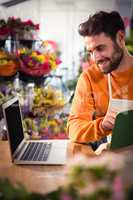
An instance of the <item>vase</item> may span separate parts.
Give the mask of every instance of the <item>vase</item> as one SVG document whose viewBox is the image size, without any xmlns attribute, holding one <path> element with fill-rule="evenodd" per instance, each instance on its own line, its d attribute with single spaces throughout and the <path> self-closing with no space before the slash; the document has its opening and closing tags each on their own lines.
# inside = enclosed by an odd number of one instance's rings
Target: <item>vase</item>
<svg viewBox="0 0 133 200">
<path fill-rule="evenodd" d="M 0 48 L 4 48 L 5 46 L 6 39 L 0 39 Z"/>
<path fill-rule="evenodd" d="M 8 35 L 0 35 L 0 48 L 4 48 L 5 46 L 6 40 L 8 39 Z"/>
<path fill-rule="evenodd" d="M 35 42 L 35 40 L 21 39 L 19 41 L 20 46 L 30 48 L 28 49 L 32 49 Z"/>
<path fill-rule="evenodd" d="M 15 76 L 18 70 L 18 63 L 17 62 L 13 60 L 9 60 L 8 63 L 2 64 L 0 66 L 0 77 L 6 79 L 10 78 Z M 8 57 L 7 58 L 8 60 Z"/>
<path fill-rule="evenodd" d="M 21 71 L 20 70 L 19 75 L 20 80 L 26 83 L 31 82 L 35 83 L 35 85 L 41 86 L 42 85 L 43 86 L 45 81 L 47 77 L 48 76 L 41 75 L 43 76 L 33 76 L 25 73 Z"/>
<path fill-rule="evenodd" d="M 14 81 L 17 75 L 17 71 L 16 73 L 10 76 L 1 76 L 0 74 L 0 82 L 4 83 L 2 82 L 6 81 L 12 81 L 10 82 Z"/>
</svg>

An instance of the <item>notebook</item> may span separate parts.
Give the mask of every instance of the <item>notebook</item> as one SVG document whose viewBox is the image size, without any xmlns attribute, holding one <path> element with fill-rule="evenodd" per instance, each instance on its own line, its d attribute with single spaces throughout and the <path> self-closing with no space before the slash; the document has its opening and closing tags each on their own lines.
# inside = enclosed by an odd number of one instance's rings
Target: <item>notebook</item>
<svg viewBox="0 0 133 200">
<path fill-rule="evenodd" d="M 133 145 L 133 110 L 128 110 L 130 111 L 120 112 L 117 116 L 115 121 L 115 125 L 112 131 L 112 136 L 110 149 L 113 150 L 118 149 L 132 145 Z"/>
<path fill-rule="evenodd" d="M 66 160 L 67 146 L 67 141 L 69 140 L 26 140 L 24 136 L 23 128 L 22 123 L 22 119 L 21 110 L 18 98 L 14 97 L 6 102 L 2 106 L 4 117 L 5 122 L 8 134 L 8 137 L 10 149 L 11 154 L 12 162 L 16 164 L 29 164 L 60 165 L 65 164 Z"/>
</svg>

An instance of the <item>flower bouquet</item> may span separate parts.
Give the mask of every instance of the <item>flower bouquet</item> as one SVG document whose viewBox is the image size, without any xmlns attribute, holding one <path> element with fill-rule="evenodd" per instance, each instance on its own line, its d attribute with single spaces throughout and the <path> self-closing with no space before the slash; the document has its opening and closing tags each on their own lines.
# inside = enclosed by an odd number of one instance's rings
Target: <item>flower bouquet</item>
<svg viewBox="0 0 133 200">
<path fill-rule="evenodd" d="M 25 21 L 22 21 L 22 26 L 20 31 L 19 32 L 18 36 L 20 40 L 26 40 L 30 41 L 28 40 L 33 40 L 37 39 L 37 33 L 39 29 L 39 24 L 35 24 L 31 21 L 33 20 L 29 20 Z"/>
<path fill-rule="evenodd" d="M 48 119 L 44 117 L 38 118 L 25 117 L 23 120 L 23 126 L 25 135 L 27 139 L 68 139 L 66 132 L 66 119 L 60 119 L 56 118 Z"/>
<path fill-rule="evenodd" d="M 2 50 L 0 50 L 0 76 L 4 77 L 2 76 L 6 77 L 15 75 L 18 70 L 18 64 L 13 56 L 7 52 L 6 52 Z"/>
<path fill-rule="evenodd" d="M 0 19 L 0 48 L 1 48 L 5 47 L 5 43 L 7 38 L 8 38 L 9 34 L 9 28 L 8 28 L 5 20 L 4 19 Z"/>
<path fill-rule="evenodd" d="M 34 98 L 33 99 L 32 114 L 35 116 L 46 116 L 53 115 L 58 111 L 64 107 L 65 103 L 64 97 L 62 93 L 58 90 L 55 90 L 55 89 L 51 87 L 43 88 L 36 87 L 35 90 Z"/>
<path fill-rule="evenodd" d="M 21 49 L 18 54 L 19 54 L 20 70 L 22 72 L 28 75 L 39 77 L 47 74 L 52 70 L 56 69 L 56 68 L 61 62 L 55 55 L 50 53 L 51 54 L 47 53 L 44 54 L 39 51 L 28 49 Z"/>
<path fill-rule="evenodd" d="M 39 24 L 35 24 L 30 20 L 22 21 L 21 18 L 17 18 L 13 16 L 11 18 L 10 16 L 7 20 L 7 22 L 6 22 L 3 20 L 2 19 L 0 24 L 4 25 L 3 26 L 5 25 L 8 30 L 9 34 L 13 37 L 16 37 L 20 39 L 20 38 L 23 39 L 27 39 L 24 36 L 26 32 L 26 35 L 30 35 L 30 39 L 32 39 L 35 33 L 35 31 L 39 30 Z M 34 31 L 34 34 L 31 35 L 30 33 L 32 33 L 30 32 Z"/>
<path fill-rule="evenodd" d="M 10 17 L 8 17 L 6 24 L 8 28 L 9 31 L 9 35 L 13 38 L 15 38 L 17 33 L 22 29 L 22 22 L 20 18 Z"/>
<path fill-rule="evenodd" d="M 7 39 L 8 36 L 11 36 L 11 39 L 28 40 L 29 41 L 37 39 L 37 35 L 39 28 L 39 24 L 36 24 L 31 21 L 33 20 L 30 20 L 22 21 L 21 18 L 17 18 L 13 16 L 12 17 L 8 17 L 8 19 L 7 20 L 3 19 L 0 19 L 0 39 L 3 40 Z"/>
</svg>

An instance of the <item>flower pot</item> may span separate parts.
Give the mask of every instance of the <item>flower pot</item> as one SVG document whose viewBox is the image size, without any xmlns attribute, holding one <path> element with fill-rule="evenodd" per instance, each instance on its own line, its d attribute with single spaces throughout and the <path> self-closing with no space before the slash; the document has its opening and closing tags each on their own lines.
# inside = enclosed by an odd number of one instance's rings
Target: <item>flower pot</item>
<svg viewBox="0 0 133 200">
<path fill-rule="evenodd" d="M 15 80 L 17 73 L 17 71 L 15 74 L 6 76 L 4 75 L 0 75 L 0 82 L 3 83 L 5 81 L 9 81 L 13 82 Z"/>
<path fill-rule="evenodd" d="M 3 77 L 10 77 L 14 75 L 15 75 L 18 70 L 18 64 L 15 62 L 11 60 L 6 64 L 4 64 L 0 65 L 0 76 Z"/>
<path fill-rule="evenodd" d="M 26 83 L 31 82 L 35 83 L 37 85 L 44 85 L 44 81 L 46 80 L 47 76 L 42 76 L 44 75 L 40 76 L 33 76 L 25 73 L 21 71 L 20 70 L 19 75 L 20 80 Z"/>
<path fill-rule="evenodd" d="M 21 46 L 28 47 L 26 48 L 32 49 L 33 45 L 35 42 L 34 40 L 30 40 L 20 39 L 19 42 L 20 46 Z"/>
</svg>

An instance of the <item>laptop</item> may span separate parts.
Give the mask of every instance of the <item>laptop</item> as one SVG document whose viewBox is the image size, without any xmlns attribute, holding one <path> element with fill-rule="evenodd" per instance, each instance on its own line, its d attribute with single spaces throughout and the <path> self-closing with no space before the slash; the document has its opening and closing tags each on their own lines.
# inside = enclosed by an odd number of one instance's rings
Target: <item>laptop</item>
<svg viewBox="0 0 133 200">
<path fill-rule="evenodd" d="M 129 147 L 127 146 L 133 145 L 133 110 L 128 110 L 130 111 L 120 112 L 117 116 L 115 121 L 115 125 L 112 131 L 112 136 L 110 149 L 112 150 L 116 150 L 124 147 Z"/>
<path fill-rule="evenodd" d="M 8 133 L 7 135 L 9 142 L 10 150 L 11 154 L 12 162 L 16 164 L 32 164 L 51 165 L 62 165 L 66 163 L 67 149 L 67 141 L 69 140 L 26 140 L 24 136 L 23 126 L 22 123 L 22 119 L 21 110 L 19 102 L 18 97 L 14 97 L 3 104 L 2 106 L 4 118 L 6 124 L 6 128 Z"/>
</svg>

